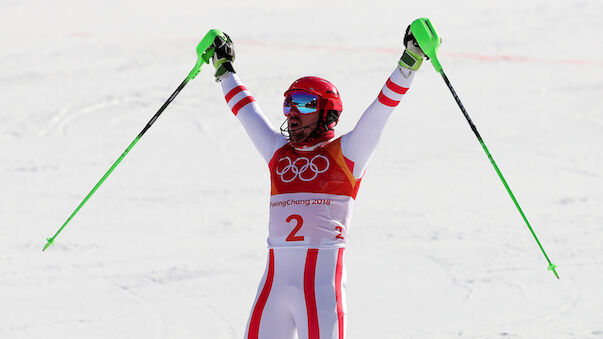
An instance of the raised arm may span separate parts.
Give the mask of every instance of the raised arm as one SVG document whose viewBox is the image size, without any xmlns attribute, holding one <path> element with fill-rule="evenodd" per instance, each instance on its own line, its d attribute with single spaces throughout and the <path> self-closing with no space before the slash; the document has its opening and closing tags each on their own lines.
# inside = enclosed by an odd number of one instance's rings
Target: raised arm
<svg viewBox="0 0 603 339">
<path fill-rule="evenodd" d="M 235 58 L 234 46 L 231 39 L 226 35 L 227 41 L 218 35 L 214 43 L 215 51 L 212 61 L 216 70 L 215 76 L 217 82 L 221 83 L 222 89 L 227 103 L 233 113 L 239 120 L 257 149 L 267 163 L 270 161 L 275 150 L 283 144 L 287 140 L 281 134 L 277 132 L 258 106 L 253 97 L 237 76 L 232 64 Z"/>
<path fill-rule="evenodd" d="M 378 96 L 370 106 L 364 112 L 353 130 L 346 134 L 342 138 L 342 149 L 343 155 L 354 163 L 353 174 L 356 178 L 360 178 L 363 174 L 370 158 L 374 151 L 378 143 L 385 125 L 391 114 L 411 85 L 415 72 L 421 65 L 424 55 L 410 31 L 410 26 L 408 27 L 404 39 L 406 48 L 396 68 L 386 82 Z"/>
</svg>

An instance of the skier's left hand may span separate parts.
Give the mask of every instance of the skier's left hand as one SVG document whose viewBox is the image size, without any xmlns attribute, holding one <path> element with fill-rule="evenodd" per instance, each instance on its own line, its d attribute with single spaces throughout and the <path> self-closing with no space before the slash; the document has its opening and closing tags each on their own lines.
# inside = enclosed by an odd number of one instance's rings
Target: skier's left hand
<svg viewBox="0 0 603 339">
<path fill-rule="evenodd" d="M 423 52 L 420 47 L 412 33 L 409 25 L 406 30 L 405 34 L 404 39 L 405 50 L 399 62 L 399 66 L 405 68 L 413 70 L 417 70 L 421 65 L 424 57 L 425 58 L 429 59 Z"/>
<path fill-rule="evenodd" d="M 214 49 L 214 53 L 212 57 L 212 61 L 213 65 L 216 70 L 215 77 L 217 82 L 222 80 L 232 73 L 236 73 L 234 69 L 232 64 L 235 59 L 235 55 L 234 44 L 230 37 L 224 32 L 224 37 L 220 36 L 216 36 L 213 45 Z"/>
</svg>

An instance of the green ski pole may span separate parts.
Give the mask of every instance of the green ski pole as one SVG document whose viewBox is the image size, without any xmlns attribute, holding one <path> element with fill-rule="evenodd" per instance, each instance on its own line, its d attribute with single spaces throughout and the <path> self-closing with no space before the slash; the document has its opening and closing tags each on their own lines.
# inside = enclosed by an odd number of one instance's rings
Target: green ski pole
<svg viewBox="0 0 603 339">
<path fill-rule="evenodd" d="M 541 250 L 548 263 L 548 270 L 551 270 L 559 280 L 559 276 L 556 270 L 557 266 L 552 263 L 541 244 L 526 217 L 518 202 L 489 151 L 484 142 L 451 84 L 442 67 L 437 57 L 437 53 L 441 40 L 432 24 L 428 18 L 419 18 L 411 23 L 411 31 L 425 55 L 430 59 L 436 71 L 440 73 L 450 91 L 486 154 L 507 191 Z"/>
<path fill-rule="evenodd" d="M 46 243 L 42 251 L 44 251 L 53 243 L 55 239 L 79 211 L 83 206 L 104 182 L 112 172 L 158 118 L 166 108 L 175 98 L 191 79 L 192 80 L 199 74 L 201 67 L 204 63 L 209 63 L 210 58 L 213 56 L 214 49 L 212 45 L 216 36 L 225 36 L 219 29 L 211 29 L 196 47 L 197 57 L 196 64 L 187 76 L 141 131 L 109 169 L 78 206 L 59 229 L 52 237 L 48 238 Z"/>
</svg>

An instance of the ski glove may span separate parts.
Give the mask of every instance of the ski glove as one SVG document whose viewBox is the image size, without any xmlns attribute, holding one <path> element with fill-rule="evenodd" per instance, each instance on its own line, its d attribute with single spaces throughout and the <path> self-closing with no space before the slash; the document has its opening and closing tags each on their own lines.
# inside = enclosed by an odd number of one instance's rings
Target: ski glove
<svg viewBox="0 0 603 339">
<path fill-rule="evenodd" d="M 417 70 L 421 65 L 424 57 L 428 59 L 419 46 L 413 34 L 412 33 L 409 25 L 406 30 L 404 40 L 405 49 L 401 58 L 400 57 L 399 66 L 405 68 L 412 70 Z"/>
<path fill-rule="evenodd" d="M 232 73 L 236 73 L 233 67 L 232 63 L 235 59 L 234 43 L 228 35 L 224 33 L 225 38 L 221 36 L 216 36 L 213 45 L 214 49 L 214 53 L 212 57 L 212 62 L 214 67 L 216 71 L 214 77 L 215 75 L 216 82 L 219 82 L 225 78 Z"/>
</svg>

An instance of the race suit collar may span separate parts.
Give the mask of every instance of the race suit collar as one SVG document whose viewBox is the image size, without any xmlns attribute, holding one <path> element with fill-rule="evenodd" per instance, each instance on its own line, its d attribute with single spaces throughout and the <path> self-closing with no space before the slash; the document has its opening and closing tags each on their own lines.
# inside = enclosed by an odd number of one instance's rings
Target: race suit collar
<svg viewBox="0 0 603 339">
<path fill-rule="evenodd" d="M 296 150 L 301 151 L 311 151 L 329 142 L 335 135 L 334 130 L 329 130 L 317 138 L 314 138 L 311 140 L 296 143 L 290 142 L 290 143 Z"/>
</svg>

